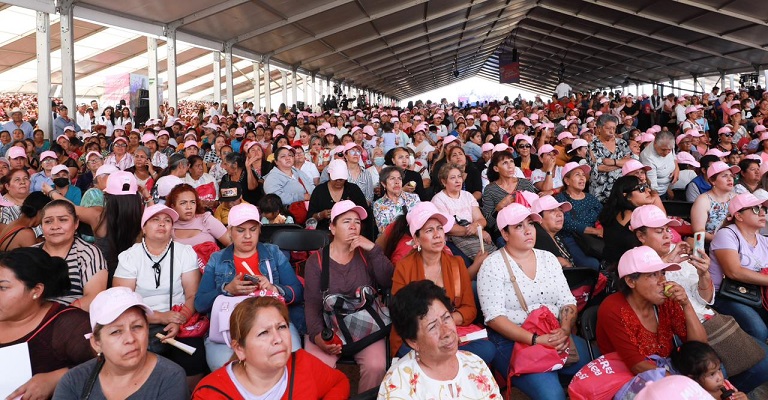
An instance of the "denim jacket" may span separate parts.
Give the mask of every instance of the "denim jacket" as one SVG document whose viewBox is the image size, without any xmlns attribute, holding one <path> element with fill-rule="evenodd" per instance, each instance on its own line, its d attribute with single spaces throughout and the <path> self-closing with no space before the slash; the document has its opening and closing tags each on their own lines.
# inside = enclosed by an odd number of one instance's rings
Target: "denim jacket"
<svg viewBox="0 0 768 400">
<path fill-rule="evenodd" d="M 234 279 L 236 272 L 234 261 L 234 247 L 231 245 L 226 248 L 211 255 L 206 267 L 195 298 L 195 309 L 202 313 L 209 313 L 217 296 L 224 294 L 223 287 Z M 303 302 L 303 288 L 288 260 L 280 249 L 273 244 L 257 243 L 257 249 L 259 256 L 259 271 L 266 278 L 271 278 L 271 283 L 283 290 L 286 304 L 299 304 Z"/>
</svg>

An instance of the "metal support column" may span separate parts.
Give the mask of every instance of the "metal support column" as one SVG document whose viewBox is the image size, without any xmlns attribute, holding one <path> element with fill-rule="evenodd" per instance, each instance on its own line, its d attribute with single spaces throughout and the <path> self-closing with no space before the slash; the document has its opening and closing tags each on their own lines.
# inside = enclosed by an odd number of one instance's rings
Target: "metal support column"
<svg viewBox="0 0 768 400">
<path fill-rule="evenodd" d="M 281 69 L 281 79 L 282 95 L 282 99 L 281 103 L 287 106 L 288 108 L 287 87 L 287 71 L 282 71 Z"/>
<path fill-rule="evenodd" d="M 297 104 L 298 100 L 297 92 L 298 90 L 298 80 L 297 69 L 295 66 L 292 70 L 292 87 L 291 102 L 293 103 L 287 105 L 288 108 L 290 108 L 290 105 L 293 104 Z"/>
<path fill-rule="evenodd" d="M 311 75 L 312 82 L 311 89 L 311 110 L 313 110 L 317 103 L 317 99 L 316 80 L 316 73 L 313 72 Z"/>
<path fill-rule="evenodd" d="M 175 29 L 169 29 L 166 31 L 167 47 L 167 68 L 168 90 L 168 107 L 173 107 L 176 111 L 176 116 L 179 117 L 181 113 L 178 109 L 177 75 L 176 66 L 177 68 L 176 49 L 176 33 Z"/>
<path fill-rule="evenodd" d="M 215 51 L 212 53 L 213 57 L 213 101 L 220 104 L 221 102 L 221 74 L 220 76 L 221 68 L 221 54 L 219 51 Z"/>
<path fill-rule="evenodd" d="M 265 112 L 270 115 L 271 112 L 271 81 L 270 60 L 267 56 L 264 61 L 265 75 Z"/>
<path fill-rule="evenodd" d="M 70 116 L 74 118 L 76 106 L 76 95 L 74 65 L 74 43 L 73 2 L 70 0 L 66 0 L 61 2 L 60 13 L 61 63 L 62 85 L 62 92 L 63 102 L 69 109 Z"/>
<path fill-rule="evenodd" d="M 253 65 L 254 75 L 253 79 L 254 85 L 254 112 L 259 112 L 261 107 L 261 86 L 262 82 L 261 80 L 260 63 L 254 61 Z"/>
<path fill-rule="evenodd" d="M 233 46 L 229 45 L 225 48 L 225 55 L 224 53 L 225 63 L 226 87 L 226 96 L 228 107 L 228 111 L 229 109 L 231 113 L 235 111 L 234 93 L 233 76 L 232 48 Z"/>
<path fill-rule="evenodd" d="M 157 67 L 158 63 L 157 48 L 157 38 L 148 35 L 147 40 L 148 72 L 148 79 L 149 85 L 148 89 L 149 97 L 149 118 L 153 119 L 158 118 L 159 111 L 158 80 L 158 74 Z"/>
<path fill-rule="evenodd" d="M 50 97 L 51 81 L 50 40 L 50 14 L 43 12 L 36 12 L 36 45 L 37 69 L 38 73 L 37 82 L 38 110 L 38 114 L 37 127 L 43 130 L 45 135 L 51 140 L 53 139 L 52 120 L 52 113 Z"/>
<path fill-rule="evenodd" d="M 309 100 L 308 87 L 308 80 L 309 76 L 308 75 L 304 75 L 302 79 L 303 79 L 303 94 L 302 99 L 305 105 L 305 107 L 310 104 Z"/>
</svg>

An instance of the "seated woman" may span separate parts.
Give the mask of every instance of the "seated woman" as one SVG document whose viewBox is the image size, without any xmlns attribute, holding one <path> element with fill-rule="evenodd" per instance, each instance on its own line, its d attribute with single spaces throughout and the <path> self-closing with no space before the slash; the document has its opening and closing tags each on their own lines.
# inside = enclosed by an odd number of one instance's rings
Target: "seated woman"
<svg viewBox="0 0 768 400">
<path fill-rule="evenodd" d="M 497 214 L 506 206 L 516 201 L 523 191 L 536 192 L 535 188 L 529 180 L 517 177 L 516 173 L 517 169 L 511 152 L 507 151 L 495 151 L 487 169 L 487 175 L 490 183 L 485 188 L 483 192 L 482 203 L 482 212 L 487 222 L 486 229 L 490 233 L 497 245 L 501 245 L 499 239 L 501 237 L 496 222 Z"/>
<path fill-rule="evenodd" d="M 329 175 L 329 181 L 321 184 L 317 185 L 310 198 L 308 209 L 308 216 L 317 220 L 318 222 L 316 229 L 328 231 L 330 224 L 330 213 L 333 205 L 343 200 L 350 200 L 357 204 L 367 204 L 365 196 L 359 186 L 353 183 L 347 181 L 349 175 L 347 168 L 347 163 L 343 160 L 337 159 L 331 161 L 325 169 Z"/>
<path fill-rule="evenodd" d="M 242 203 L 230 209 L 228 231 L 233 243 L 221 251 L 214 253 L 209 259 L 195 298 L 195 309 L 203 313 L 210 313 L 217 295 L 242 296 L 261 290 L 268 290 L 281 295 L 289 306 L 292 323 L 290 327 L 295 346 L 294 351 L 300 347 L 300 333 L 305 331 L 303 303 L 303 288 L 288 260 L 280 249 L 275 245 L 258 242 L 261 226 L 259 210 L 253 205 Z M 205 343 L 208 366 L 213 370 L 220 368 L 232 357 L 232 350 L 226 344 L 216 343 L 206 339 Z M 258 280 L 258 285 L 250 280 L 244 279 L 245 275 L 255 276 Z"/>
<path fill-rule="evenodd" d="M 714 332 L 721 327 L 717 325 L 708 328 L 708 323 L 716 323 L 712 318 L 716 313 L 710 308 L 715 302 L 715 292 L 710 271 L 710 259 L 705 252 L 700 250 L 698 254 L 694 254 L 690 246 L 683 241 L 676 245 L 671 244 L 671 227 L 679 223 L 675 220 L 669 219 L 663 211 L 654 205 L 645 205 L 635 209 L 629 224 L 638 241 L 643 245 L 651 248 L 666 262 L 675 262 L 682 268 L 677 271 L 670 271 L 665 273 L 667 279 L 677 283 L 684 288 L 693 308 L 702 324 L 708 332 Z M 762 360 L 746 370 L 736 375 L 726 367 L 730 380 L 738 387 L 746 391 L 750 391 L 768 379 L 768 345 L 755 339 L 759 346 L 765 350 L 766 354 Z M 754 347 L 716 347 L 729 353 L 720 355 L 729 359 L 750 359 L 752 355 L 738 352 L 742 349 L 749 352 Z"/>
<path fill-rule="evenodd" d="M 756 190 L 761 189 L 761 165 L 762 159 L 748 158 L 743 158 L 738 164 L 740 169 L 739 176 L 739 183 L 734 187 L 734 191 L 736 194 L 747 193 L 754 193 Z"/>
<path fill-rule="evenodd" d="M 577 350 L 580 360 L 557 371 L 518 375 L 511 378 L 512 384 L 533 399 L 565 399 L 565 394 L 559 382 L 560 376 L 568 379 L 589 361 L 586 341 L 573 335 L 577 315 L 576 301 L 572 294 L 557 258 L 551 253 L 533 248 L 536 238 L 535 222 L 540 222 L 541 218 L 521 204 L 513 203 L 501 210 L 497 217 L 497 223 L 507 245 L 485 259 L 477 277 L 477 291 L 488 332 L 488 337 L 496 346 L 497 354 L 491 365 L 505 377 L 509 375 L 512 350 L 516 343 L 539 344 L 562 352 L 568 348 L 571 338 L 575 343 Z M 561 329 L 545 335 L 537 335 L 520 327 L 527 319 L 529 310 L 545 305 L 559 320 Z M 518 289 L 526 304 L 519 302 Z"/>
<path fill-rule="evenodd" d="M 474 259 L 474 263 L 468 270 L 460 257 L 445 254 L 446 231 L 450 231 L 453 221 L 429 202 L 421 202 L 409 212 L 407 218 L 410 232 L 417 250 L 412 252 L 396 264 L 391 293 L 395 294 L 402 288 L 412 282 L 426 279 L 443 288 L 451 300 L 451 313 L 455 326 L 469 327 L 478 315 L 471 282 L 488 254 L 479 252 Z M 487 340 L 475 340 L 460 346 L 460 350 L 465 350 L 475 354 L 490 364 L 495 354 L 495 346 Z M 392 354 L 401 357 L 411 350 L 395 331 L 390 334 Z"/>
<path fill-rule="evenodd" d="M 447 164 L 452 164 L 458 167 L 462 173 L 462 190 L 466 191 L 477 200 L 481 200 L 483 189 L 481 175 L 480 171 L 475 167 L 474 163 L 468 162 L 468 158 L 461 147 L 453 147 L 446 151 Z M 440 179 L 438 169 L 437 184 L 433 183 L 435 193 L 444 188 L 442 181 Z"/>
<path fill-rule="evenodd" d="M 0 348 L 27 343 L 31 366 L 32 378 L 9 394 L 7 398 L 16 399 L 27 398 L 46 399 L 51 397 L 59 380 L 70 369 L 93 358 L 94 354 L 84 337 L 89 331 L 88 314 L 80 309 L 55 302 L 50 299 L 62 296 L 69 290 L 70 284 L 66 262 L 59 257 L 51 257 L 39 248 L 19 248 L 0 254 L 0 317 Z"/>
<path fill-rule="evenodd" d="M 575 162 L 570 162 L 565 165 L 562 172 L 563 182 L 563 190 L 554 197 L 559 202 L 569 202 L 573 207 L 572 212 L 565 214 L 564 229 L 564 243 L 578 266 L 591 268 L 597 270 L 601 267 L 598 259 L 587 254 L 578 243 L 577 236 L 588 235 L 603 239 L 603 227 L 597 227 L 596 223 L 603 206 L 595 195 L 585 191 L 590 169 L 588 165 L 580 165 Z"/>
<path fill-rule="evenodd" d="M 576 266 L 570 253 L 567 249 L 563 241 L 561 232 L 563 227 L 565 213 L 571 211 L 572 207 L 570 203 L 566 202 L 559 203 L 550 195 L 546 195 L 541 197 L 532 204 L 531 211 L 540 215 L 541 219 L 540 223 L 536 225 L 536 240 L 534 246 L 537 249 L 547 251 L 556 256 L 560 264 L 564 268 L 568 268 Z"/>
<path fill-rule="evenodd" d="M 710 249 L 712 256 L 710 271 L 715 290 L 719 290 L 724 277 L 740 282 L 757 285 L 761 288 L 768 286 L 768 276 L 760 272 L 765 266 L 765 260 L 768 260 L 768 238 L 757 233 L 766 223 L 766 208 L 768 202 L 757 198 L 753 194 L 743 193 L 730 200 L 728 211 L 729 217 L 715 234 Z M 768 339 L 768 312 L 762 307 L 754 307 L 717 295 L 715 302 L 715 309 L 724 314 L 731 315 L 744 330 L 759 341 L 764 342 Z"/>
<path fill-rule="evenodd" d="M 304 350 L 291 351 L 296 345 L 288 332 L 289 314 L 287 307 L 278 299 L 269 296 L 249 298 L 238 304 L 232 313 L 230 320 L 230 331 L 232 347 L 234 351 L 233 361 L 218 369 L 203 379 L 192 394 L 193 399 L 322 399 L 348 399 L 350 391 L 349 381 L 341 371 L 331 368 Z"/>
<path fill-rule="evenodd" d="M 654 204 L 654 199 L 649 186 L 643 183 L 635 176 L 630 175 L 620 177 L 615 181 L 607 200 L 599 216 L 599 220 L 603 228 L 605 246 L 603 254 L 604 264 L 609 271 L 615 272 L 620 257 L 628 250 L 639 245 L 635 236 L 631 230 L 629 224 L 634 209 L 644 205 Z"/>
<path fill-rule="evenodd" d="M 185 183 L 175 186 L 168 195 L 166 199 L 166 204 L 173 209 L 179 216 L 172 229 L 174 240 L 192 246 L 197 246 L 201 244 L 210 242 L 215 243 L 219 241 L 222 245 L 227 246 L 231 244 L 231 239 L 228 237 L 226 227 L 209 212 L 205 210 L 196 190 L 190 185 Z"/>
<path fill-rule="evenodd" d="M 389 260 L 385 257 L 381 248 L 360 234 L 361 222 L 368 216 L 363 208 L 348 200 L 344 200 L 334 205 L 331 214 L 331 223 L 330 228 L 333 239 L 329 246 L 329 286 L 326 294 L 337 294 L 353 296 L 360 287 L 369 286 L 387 289 L 392 285 L 393 266 Z M 305 313 L 308 335 L 305 341 L 305 349 L 328 365 L 334 368 L 343 347 L 337 344 L 328 344 L 320 337 L 325 325 L 323 318 L 323 292 L 321 288 L 321 255 L 317 253 L 310 256 L 305 267 Z M 384 376 L 387 356 L 383 339 L 370 345 L 353 356 L 360 369 L 359 393 L 378 386 Z"/>
<path fill-rule="evenodd" d="M 43 207 L 51 200 L 41 192 L 33 192 L 25 199 L 21 209 L 21 214 L 17 219 L 0 230 L 0 250 L 7 251 L 21 247 L 29 247 L 39 243 L 37 236 L 34 229 L 41 224 Z"/>
<path fill-rule="evenodd" d="M 141 224 L 143 239 L 118 255 L 118 264 L 114 278 L 114 286 L 125 286 L 141 295 L 154 313 L 148 316 L 150 327 L 150 351 L 161 354 L 183 367 L 186 373 L 188 385 L 193 388 L 202 377 L 205 370 L 205 354 L 202 338 L 177 338 L 180 328 L 195 311 L 194 300 L 200 281 L 197 256 L 191 246 L 173 241 L 171 236 L 172 226 L 178 215 L 174 210 L 163 205 L 154 205 L 145 209 L 142 216 Z M 166 339 L 173 338 L 198 349 L 192 356 L 176 348 L 159 341 L 154 337 L 158 333 L 164 334 Z M 173 306 L 181 305 L 180 311 L 174 311 Z"/>
<path fill-rule="evenodd" d="M 664 272 L 679 270 L 679 264 L 664 262 L 652 248 L 645 246 L 640 246 L 627 251 L 621 258 L 618 265 L 619 291 L 607 297 L 599 307 L 597 322 L 597 344 L 604 355 L 615 351 L 629 369 L 635 374 L 656 368 L 656 364 L 646 359 L 653 354 L 668 358 L 674 348 L 673 335 L 677 335 L 683 342 L 692 341 L 707 342 L 706 333 L 683 287 L 676 283 L 666 279 Z"/>
<path fill-rule="evenodd" d="M 410 209 L 420 202 L 419 196 L 414 193 L 409 193 L 404 190 L 404 184 L 403 179 L 404 175 L 403 170 L 398 167 L 386 167 L 381 170 L 379 181 L 382 188 L 383 196 L 375 201 L 372 206 L 374 217 L 379 233 L 384 232 L 387 226 L 395 220 L 400 215 L 405 214 L 405 209 Z"/>
<path fill-rule="evenodd" d="M 91 301 L 101 292 L 107 289 L 108 274 L 106 261 L 101 252 L 95 245 L 85 242 L 76 235 L 79 222 L 74 205 L 66 200 L 60 199 L 51 201 L 42 209 L 42 227 L 45 239 L 42 243 L 34 245 L 44 250 L 50 255 L 63 258 L 67 264 L 67 269 L 71 283 L 70 288 L 64 296 L 54 299 L 61 303 L 78 307 L 88 311 Z"/>
<path fill-rule="evenodd" d="M 652 203 L 663 210 L 664 208 L 660 195 L 657 191 L 652 188 L 647 176 L 647 172 L 653 168 L 645 165 L 636 160 L 627 160 L 622 167 L 622 176 L 635 176 L 640 180 L 640 184 L 646 185 L 649 189 L 649 193 L 652 199 Z"/>
<path fill-rule="evenodd" d="M 277 148 L 275 155 L 275 166 L 264 179 L 264 192 L 277 194 L 282 199 L 284 206 L 289 206 L 293 203 L 301 201 L 308 201 L 315 187 L 312 180 L 305 174 L 294 167 L 294 155 L 295 149 L 287 146 Z"/>
<path fill-rule="evenodd" d="M 91 304 L 90 315 L 92 333 L 90 337 L 90 345 L 99 356 L 68 371 L 57 385 L 53 398 L 57 400 L 68 400 L 82 397 L 84 393 L 89 393 L 91 398 L 133 398 L 178 399 L 187 398 L 189 394 L 185 379 L 184 371 L 180 366 L 161 356 L 148 352 L 149 330 L 148 316 L 153 314 L 152 309 L 146 305 L 140 295 L 125 287 L 113 287 L 96 296 Z"/>
<path fill-rule="evenodd" d="M 390 309 L 395 331 L 403 338 L 408 347 L 415 349 L 402 357 L 389 370 L 379 388 L 379 398 L 413 398 L 415 393 L 430 398 L 445 393 L 453 393 L 458 387 L 462 390 L 453 398 L 472 399 L 484 399 L 501 398 L 497 383 L 485 362 L 477 356 L 469 352 L 460 350 L 456 325 L 451 310 L 453 306 L 445 291 L 430 280 L 413 281 L 400 289 L 394 297 Z"/>
<path fill-rule="evenodd" d="M 4 193 L 2 196 L 3 203 L 2 211 L 0 211 L 0 224 L 7 225 L 19 218 L 21 211 L 21 207 L 30 193 L 30 176 L 26 169 L 16 168 L 10 170 L 4 177 L 0 178 L 0 183 L 2 183 Z"/>
<path fill-rule="evenodd" d="M 691 223 L 693 232 L 705 231 L 705 239 L 708 244 L 713 239 L 715 232 L 719 229 L 728 216 L 729 210 L 729 203 L 735 195 L 733 192 L 735 175 L 741 170 L 738 166 L 729 167 L 726 163 L 719 161 L 710 164 L 707 170 L 707 178 L 712 186 L 711 190 L 698 196 L 694 202 L 691 209 Z"/>
<path fill-rule="evenodd" d="M 444 214 L 451 216 L 452 222 L 456 221 L 446 232 L 450 241 L 469 259 L 474 259 L 480 250 L 480 241 L 478 237 L 478 228 L 483 229 L 487 223 L 476 199 L 468 192 L 463 190 L 464 176 L 460 167 L 450 162 L 442 166 L 438 176 L 444 189 L 433 197 L 432 202 L 438 210 Z M 496 250 L 489 233 L 482 229 L 483 241 L 485 242 L 486 252 L 490 253 Z"/>
</svg>

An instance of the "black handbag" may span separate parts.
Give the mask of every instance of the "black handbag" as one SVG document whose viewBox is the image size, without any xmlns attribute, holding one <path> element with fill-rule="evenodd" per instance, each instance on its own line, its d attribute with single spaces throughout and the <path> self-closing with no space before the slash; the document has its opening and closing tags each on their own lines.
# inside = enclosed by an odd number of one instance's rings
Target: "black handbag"
<svg viewBox="0 0 768 400">
<path fill-rule="evenodd" d="M 722 282 L 718 294 L 723 298 L 734 301 L 756 308 L 762 307 L 762 295 L 761 288 L 757 285 L 744 283 L 725 277 Z"/>
<path fill-rule="evenodd" d="M 721 283 L 718 295 L 723 298 L 753 307 L 758 308 L 762 306 L 762 290 L 759 285 L 740 282 L 727 277 L 724 277 Z M 737 238 L 738 246 L 738 253 L 741 254 L 740 242 L 738 239 L 738 234 L 730 228 L 724 228 L 731 230 Z"/>
</svg>

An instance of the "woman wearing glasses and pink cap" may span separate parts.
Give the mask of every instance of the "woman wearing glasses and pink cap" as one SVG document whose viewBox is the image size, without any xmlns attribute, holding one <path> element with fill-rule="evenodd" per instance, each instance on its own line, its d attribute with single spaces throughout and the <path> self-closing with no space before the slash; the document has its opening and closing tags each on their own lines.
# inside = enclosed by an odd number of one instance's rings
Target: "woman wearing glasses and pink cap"
<svg viewBox="0 0 768 400">
<path fill-rule="evenodd" d="M 330 230 L 333 237 L 328 249 L 329 284 L 327 294 L 340 294 L 352 297 L 360 287 L 367 286 L 389 289 L 392 285 L 393 266 L 380 247 L 363 236 L 361 232 L 362 221 L 368 216 L 365 209 L 348 200 L 343 200 L 335 204 L 332 209 Z M 342 345 L 326 343 L 321 336 L 325 324 L 323 320 L 323 292 L 321 288 L 322 250 L 311 255 L 307 261 L 305 268 L 305 312 L 308 336 L 305 341 L 305 349 L 331 367 L 335 367 L 342 349 Z M 379 386 L 385 373 L 386 359 L 385 338 L 370 345 L 353 356 L 360 369 L 359 393 Z"/>
<path fill-rule="evenodd" d="M 701 194 L 697 198 L 694 202 L 691 209 L 691 223 L 693 232 L 706 232 L 705 237 L 706 242 L 710 242 L 713 239 L 715 231 L 720 228 L 722 223 L 726 220 L 731 199 L 735 196 L 734 189 L 735 174 L 739 173 L 740 169 L 738 166 L 729 166 L 721 161 L 717 161 L 709 165 L 706 174 L 708 180 L 712 186 L 711 190 Z"/>
<path fill-rule="evenodd" d="M 681 270 L 678 264 L 664 262 L 654 249 L 646 246 L 640 246 L 627 251 L 621 258 L 618 265 L 619 291 L 607 297 L 599 307 L 597 322 L 597 344 L 604 355 L 615 351 L 634 374 L 657 368 L 656 364 L 646 359 L 652 355 L 669 357 L 675 346 L 673 336 L 677 335 L 682 341 L 707 341 L 707 335 L 685 290 L 682 286 L 665 278 L 665 271 Z"/>
<path fill-rule="evenodd" d="M 552 253 L 534 248 L 536 240 L 535 222 L 540 222 L 542 218 L 521 204 L 514 203 L 505 207 L 499 212 L 496 220 L 506 245 L 485 260 L 477 276 L 477 291 L 488 331 L 488 337 L 496 346 L 496 354 L 491 365 L 504 376 L 508 376 L 512 351 L 516 343 L 532 345 L 538 344 L 564 352 L 572 339 L 576 346 L 580 360 L 557 371 L 526 374 L 511 377 L 513 386 L 518 388 L 530 397 L 536 399 L 566 399 L 560 383 L 561 376 L 568 379 L 589 361 L 586 341 L 573 335 L 576 319 L 576 300 L 571 293 L 559 261 Z M 544 335 L 537 335 L 521 327 L 526 320 L 529 312 L 545 305 L 559 320 L 561 328 Z M 526 305 L 521 304 L 517 295 L 517 287 Z"/>
<path fill-rule="evenodd" d="M 407 220 L 413 245 L 417 248 L 397 263 L 393 277 L 392 290 L 393 295 L 409 283 L 422 280 L 429 280 L 444 289 L 453 306 L 451 315 L 456 326 L 469 327 L 477 316 L 477 307 L 475 303 L 471 277 L 476 274 L 489 253 L 483 252 L 477 254 L 472 265 L 468 269 L 461 257 L 448 254 L 445 249 L 447 233 L 454 225 L 453 218 L 442 212 L 431 202 L 422 202 L 409 211 Z M 487 340 L 476 340 L 462 344 L 459 349 L 475 353 L 489 365 L 495 354 L 495 346 Z M 403 341 L 396 331 L 392 331 L 390 335 L 391 350 L 394 356 L 402 357 L 411 350 Z"/>
<path fill-rule="evenodd" d="M 186 384 L 183 368 L 171 361 L 148 351 L 149 333 L 148 318 L 154 314 L 140 295 L 124 287 L 115 287 L 100 293 L 91 304 L 90 323 L 92 334 L 88 334 L 91 346 L 98 356 L 68 371 L 57 385 L 53 398 L 59 400 L 82 398 L 100 399 L 105 398 L 134 398 L 179 399 L 188 398 L 189 390 Z"/>
<path fill-rule="evenodd" d="M 724 221 L 723 226 L 715 234 L 710 246 L 712 257 L 710 269 L 715 290 L 719 289 L 724 277 L 740 282 L 757 285 L 762 288 L 768 287 L 768 276 L 760 272 L 765 266 L 768 255 L 768 238 L 759 234 L 759 230 L 766 225 L 766 208 L 768 201 L 762 200 L 749 193 L 743 193 L 730 200 L 728 211 L 728 219 Z M 733 316 L 743 329 L 759 341 L 765 342 L 768 337 L 768 312 L 762 307 L 753 307 L 719 296 L 715 300 L 715 308 L 722 313 Z"/>
</svg>

